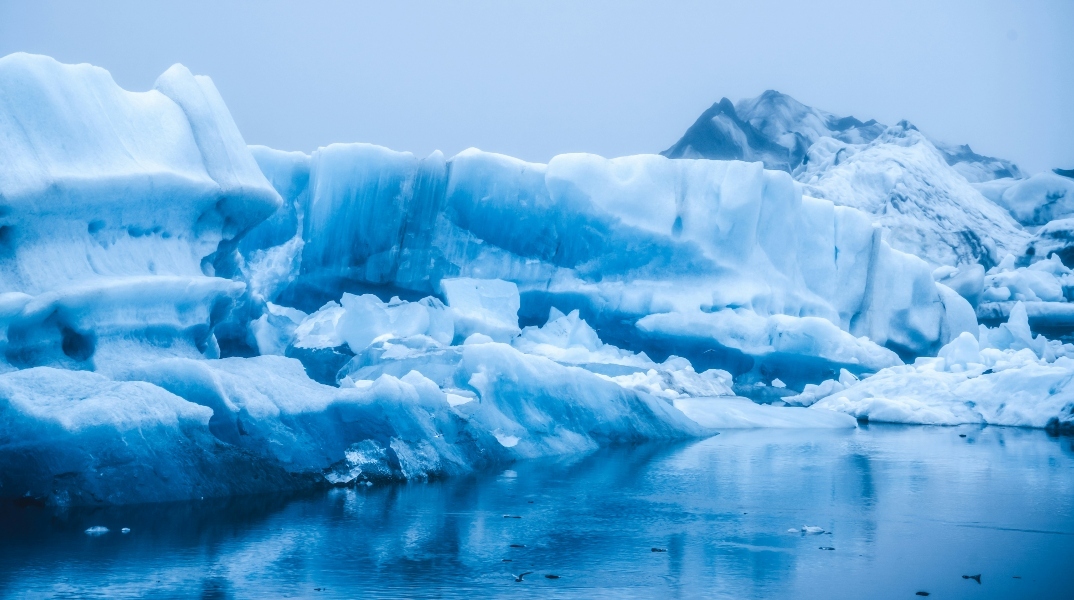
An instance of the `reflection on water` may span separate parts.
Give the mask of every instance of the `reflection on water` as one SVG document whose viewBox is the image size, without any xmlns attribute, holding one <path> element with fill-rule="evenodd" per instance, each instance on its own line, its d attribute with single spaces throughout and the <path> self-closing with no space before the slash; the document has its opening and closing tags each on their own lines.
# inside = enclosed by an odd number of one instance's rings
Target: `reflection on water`
<svg viewBox="0 0 1074 600">
<path fill-rule="evenodd" d="M 0 509 L 0 597 L 251 597 L 618 597 L 909 598 L 925 590 L 937 597 L 1061 597 L 1070 591 L 1074 552 L 1074 453 L 1071 438 L 1052 438 L 1036 430 L 873 426 L 853 431 L 741 431 L 687 444 L 611 449 L 580 458 L 517 463 L 506 470 L 433 483 L 336 490 L 298 497 L 261 497 L 165 505 L 57 512 L 36 508 Z M 832 533 L 808 535 L 786 531 L 814 525 Z M 82 532 L 97 524 L 111 532 L 94 538 Z M 961 577 L 980 573 L 981 583 Z"/>
</svg>

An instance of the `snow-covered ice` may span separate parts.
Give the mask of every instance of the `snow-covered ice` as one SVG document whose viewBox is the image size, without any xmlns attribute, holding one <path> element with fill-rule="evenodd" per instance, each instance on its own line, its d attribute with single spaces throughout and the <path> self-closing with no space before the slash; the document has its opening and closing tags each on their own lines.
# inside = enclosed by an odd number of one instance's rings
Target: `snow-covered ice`
<svg viewBox="0 0 1074 600">
<path fill-rule="evenodd" d="M 795 172 L 795 177 L 805 185 L 805 193 L 870 213 L 889 234 L 886 239 L 894 248 L 920 256 L 935 265 L 953 265 L 981 262 L 990 266 L 1010 252 L 1018 251 L 1029 237 L 1004 208 L 988 200 L 945 161 L 940 151 L 912 125 L 901 121 L 867 144 L 848 144 L 832 138 L 824 138 L 809 148 L 807 162 Z"/>
<path fill-rule="evenodd" d="M 812 404 L 813 409 L 838 411 L 871 421 L 947 425 L 969 423 L 1037 427 L 1066 431 L 1074 427 L 1074 345 L 1065 345 L 1032 333 L 1024 304 L 1018 302 L 1011 311 L 1009 321 L 995 328 L 981 327 L 978 339 L 969 333 L 964 333 L 940 350 L 936 358 L 918 358 L 913 364 L 888 368 L 858 382 L 840 382 L 838 390 Z M 793 398 L 799 401 L 809 402 L 810 398 Z M 817 397 L 817 390 L 810 390 L 810 396 Z"/>
</svg>

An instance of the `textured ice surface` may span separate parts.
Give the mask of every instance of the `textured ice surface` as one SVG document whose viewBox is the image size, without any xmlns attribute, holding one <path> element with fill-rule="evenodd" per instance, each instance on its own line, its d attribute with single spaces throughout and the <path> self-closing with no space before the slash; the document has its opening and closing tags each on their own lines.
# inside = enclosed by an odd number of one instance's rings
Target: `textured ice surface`
<svg viewBox="0 0 1074 600">
<path fill-rule="evenodd" d="M 1044 225 L 1050 221 L 1074 216 L 1074 179 L 1049 172 L 1044 172 L 1025 179 L 1006 178 L 974 185 L 980 192 L 994 202 L 1008 210 L 1014 218 L 1024 225 L 1031 226 Z"/>
<path fill-rule="evenodd" d="M 949 425 L 968 423 L 1040 427 L 1068 430 L 1074 428 L 1074 347 L 1032 334 L 1024 305 L 1018 302 L 1011 311 L 1009 322 L 991 330 L 982 326 L 979 340 L 969 333 L 964 333 L 941 349 L 937 358 L 918 358 L 914 364 L 887 368 L 861 381 L 831 387 L 844 387 L 813 404 L 811 408 L 835 410 L 872 421 Z M 790 400 L 808 403 L 821 390 L 815 389 Z"/>
<path fill-rule="evenodd" d="M 807 162 L 794 173 L 805 186 L 805 193 L 870 213 L 888 232 L 886 239 L 894 248 L 920 256 L 935 265 L 954 265 L 979 262 L 991 267 L 1007 253 L 1019 250 L 1029 237 L 1003 208 L 990 201 L 947 164 L 939 150 L 911 125 L 902 121 L 867 144 L 849 144 L 830 138 L 821 139 L 809 149 Z"/>
</svg>

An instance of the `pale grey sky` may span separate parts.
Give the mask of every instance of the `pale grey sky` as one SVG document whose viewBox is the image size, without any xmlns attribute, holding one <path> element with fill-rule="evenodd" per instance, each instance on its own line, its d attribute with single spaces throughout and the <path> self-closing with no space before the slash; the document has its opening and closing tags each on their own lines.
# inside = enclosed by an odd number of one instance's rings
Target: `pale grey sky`
<svg viewBox="0 0 1074 600">
<path fill-rule="evenodd" d="M 147 90 L 159 74 L 176 61 L 213 78 L 248 142 L 308 151 L 334 141 L 365 141 L 422 154 L 439 148 L 449 155 L 471 146 L 541 162 L 561 152 L 584 151 L 610 156 L 661 151 L 673 143 L 705 108 L 725 95 L 735 101 L 774 88 L 824 110 L 892 123 L 904 117 L 935 138 L 972 145 L 976 151 L 1012 159 L 1032 173 L 1054 167 L 1074 168 L 1074 0 L 965 0 L 718 2 L 543 1 L 539 2 L 223 2 L 65 2 L 0 0 L 0 55 L 20 50 L 51 55 L 64 62 L 89 62 L 109 69 L 119 84 L 131 90 Z"/>
</svg>

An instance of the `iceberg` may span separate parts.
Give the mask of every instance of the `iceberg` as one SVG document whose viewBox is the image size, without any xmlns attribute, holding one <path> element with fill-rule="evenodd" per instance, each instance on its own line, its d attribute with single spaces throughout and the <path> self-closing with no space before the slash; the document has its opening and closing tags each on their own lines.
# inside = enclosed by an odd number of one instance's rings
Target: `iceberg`
<svg viewBox="0 0 1074 600">
<path fill-rule="evenodd" d="M 790 174 L 743 161 L 680 160 L 654 155 L 614 158 L 570 153 L 542 165 L 471 149 L 448 159 L 438 152 L 424 158 L 367 144 L 334 144 L 307 154 L 246 145 L 212 81 L 174 65 L 146 93 L 121 90 L 103 69 L 19 53 L 0 59 L 0 280 L 0 497 L 59 505 L 149 502 L 450 476 L 520 459 L 593 450 L 599 445 L 706 436 L 733 427 L 852 427 L 864 409 L 817 410 L 887 377 L 939 360 L 959 377 L 979 363 L 965 336 L 979 336 L 987 364 L 1066 369 L 1068 347 L 1032 335 L 1022 307 L 1000 329 L 978 329 L 974 309 L 998 304 L 1000 287 L 1014 300 L 1054 301 L 1068 274 L 1057 260 L 979 273 L 962 265 L 941 273 L 926 261 L 893 248 L 867 213 L 807 195 Z M 1028 396 L 1018 409 L 995 410 L 980 418 L 1036 426 L 1052 408 Z M 846 144 L 878 139 L 868 124 L 850 125 Z"/>
</svg>

